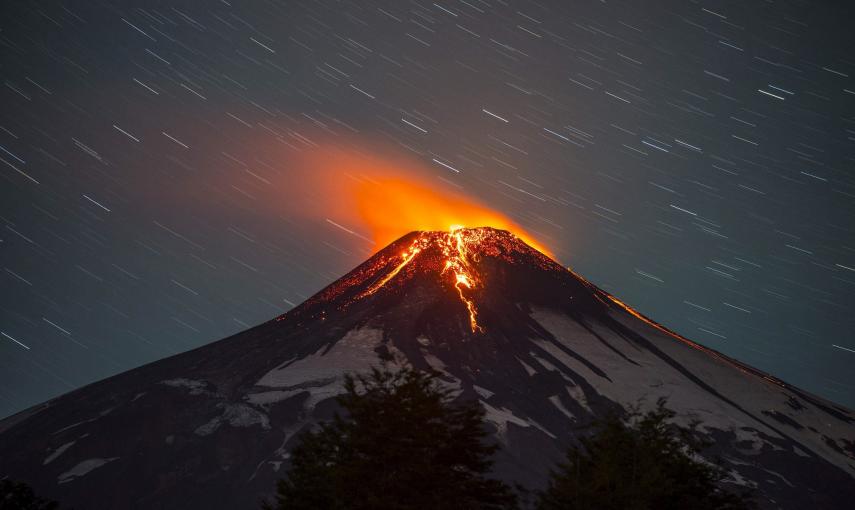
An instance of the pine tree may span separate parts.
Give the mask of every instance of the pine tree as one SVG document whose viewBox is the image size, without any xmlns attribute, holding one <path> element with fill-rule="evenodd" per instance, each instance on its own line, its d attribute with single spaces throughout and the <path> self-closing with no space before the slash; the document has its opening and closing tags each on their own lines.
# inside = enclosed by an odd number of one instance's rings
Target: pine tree
<svg viewBox="0 0 855 510">
<path fill-rule="evenodd" d="M 754 507 L 746 494 L 727 492 L 720 487 L 727 473 L 717 465 L 699 459 L 698 453 L 707 445 L 696 438 L 694 423 L 689 427 L 679 427 L 668 422 L 676 414 L 665 406 L 665 400 L 659 400 L 655 409 L 642 414 L 637 409 L 631 412 L 628 421 L 612 416 L 594 424 L 594 434 L 580 439 L 581 445 L 569 449 L 565 460 L 552 475 L 547 489 L 539 497 L 537 510 L 741 510 Z"/>
<path fill-rule="evenodd" d="M 507 485 L 486 476 L 492 464 L 490 458 L 498 447 L 484 443 L 488 434 L 483 425 L 484 410 L 475 403 L 453 403 L 451 392 L 440 385 L 436 373 L 427 373 L 407 368 L 393 371 L 384 366 L 365 375 L 349 376 L 345 378 L 345 393 L 337 399 L 346 413 L 321 426 L 319 430 L 302 435 L 292 454 L 292 465 L 286 477 L 278 482 L 275 508 L 279 510 L 348 510 L 491 509 L 516 508 L 516 497 Z"/>
<path fill-rule="evenodd" d="M 22 482 L 17 482 L 6 479 L 0 480 L 0 510 L 55 510 L 60 507 L 55 501 L 46 500 L 36 496 L 31 487 Z"/>
</svg>

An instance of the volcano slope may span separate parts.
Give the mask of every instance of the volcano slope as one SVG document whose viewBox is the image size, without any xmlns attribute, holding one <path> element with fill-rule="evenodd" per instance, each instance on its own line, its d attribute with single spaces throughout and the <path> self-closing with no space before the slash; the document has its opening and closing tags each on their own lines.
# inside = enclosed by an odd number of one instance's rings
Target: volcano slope
<svg viewBox="0 0 855 510">
<path fill-rule="evenodd" d="M 708 455 L 721 458 L 735 486 L 754 486 L 761 508 L 850 508 L 855 498 L 855 414 L 688 340 L 645 318 L 507 232 L 484 227 L 443 232 L 413 232 L 396 241 L 293 310 L 262 325 L 217 342 L 100 381 L 0 421 L 0 475 L 29 482 L 38 493 L 77 508 L 253 508 L 273 491 L 275 480 L 284 474 L 297 435 L 335 412 L 344 373 L 366 370 L 383 360 L 439 371 L 461 398 L 481 401 L 501 449 L 496 458 L 495 475 L 535 490 L 544 486 L 548 472 L 583 426 L 600 417 L 642 402 L 642 410 L 664 396 L 683 423 L 699 418 L 702 432 L 714 444 Z"/>
</svg>

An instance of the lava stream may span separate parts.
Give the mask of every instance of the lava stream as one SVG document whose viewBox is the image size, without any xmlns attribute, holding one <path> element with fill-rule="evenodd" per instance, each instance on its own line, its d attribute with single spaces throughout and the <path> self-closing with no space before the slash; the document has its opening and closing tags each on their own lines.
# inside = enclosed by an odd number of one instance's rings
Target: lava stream
<svg viewBox="0 0 855 510">
<path fill-rule="evenodd" d="M 462 287 L 471 289 L 476 285 L 477 281 L 471 268 L 466 247 L 466 243 L 463 237 L 462 227 L 452 226 L 449 233 L 445 235 L 443 252 L 446 258 L 446 262 L 443 273 L 451 268 L 455 276 L 454 285 L 461 299 L 466 306 L 470 316 L 470 325 L 472 332 L 483 332 L 483 328 L 477 323 L 477 311 L 473 301 L 465 296 Z"/>
<path fill-rule="evenodd" d="M 417 245 L 420 238 L 419 237 L 411 246 L 408 250 L 401 255 L 403 260 L 394 270 L 359 296 L 361 298 L 373 294 L 389 281 L 397 275 L 421 250 Z"/>
<path fill-rule="evenodd" d="M 471 332 L 484 332 L 483 328 L 477 323 L 477 310 L 474 300 L 465 295 L 464 288 L 470 290 L 481 284 L 469 260 L 468 243 L 479 242 L 480 238 L 471 231 L 467 231 L 465 238 L 463 228 L 458 226 L 453 226 L 448 233 L 423 232 L 415 239 L 409 248 L 400 255 L 401 261 L 393 270 L 359 296 L 361 298 L 374 294 L 396 276 L 420 253 L 432 245 L 437 246 L 445 259 L 445 264 L 440 274 L 444 275 L 449 270 L 453 275 L 452 283 L 468 312 Z"/>
</svg>

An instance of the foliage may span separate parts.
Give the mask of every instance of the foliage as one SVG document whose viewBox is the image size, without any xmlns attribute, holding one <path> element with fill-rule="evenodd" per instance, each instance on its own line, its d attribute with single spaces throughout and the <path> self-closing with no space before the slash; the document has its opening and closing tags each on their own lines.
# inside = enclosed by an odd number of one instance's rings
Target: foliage
<svg viewBox="0 0 855 510">
<path fill-rule="evenodd" d="M 47 500 L 37 497 L 33 491 L 27 484 L 6 479 L 0 480 L 0 510 L 56 510 L 59 506 L 56 502 Z"/>
<path fill-rule="evenodd" d="M 427 373 L 407 368 L 392 371 L 385 366 L 366 375 L 348 376 L 345 381 L 345 393 L 337 399 L 347 414 L 320 426 L 319 430 L 302 435 L 292 454 L 292 465 L 286 477 L 278 482 L 275 508 L 281 510 L 331 510 L 336 509 L 365 510 L 472 509 L 500 509 L 516 507 L 516 497 L 506 484 L 486 477 L 493 462 L 489 459 L 498 447 L 484 443 L 488 434 L 483 426 L 484 410 L 475 403 L 455 404 L 450 391 L 441 386 L 435 373 Z"/>
<path fill-rule="evenodd" d="M 679 509 L 708 510 L 739 510 L 754 507 L 747 495 L 728 492 L 720 487 L 727 473 L 718 466 L 700 459 L 699 452 L 708 445 L 698 440 L 695 433 L 696 423 L 688 427 L 679 427 L 668 422 L 676 414 L 665 406 L 665 400 L 659 400 L 655 409 L 643 414 L 634 408 L 626 421 L 614 415 L 595 424 L 594 433 L 580 439 L 581 445 L 569 449 L 565 460 L 552 475 L 547 489 L 539 495 L 537 510 L 675 510 Z"/>
</svg>

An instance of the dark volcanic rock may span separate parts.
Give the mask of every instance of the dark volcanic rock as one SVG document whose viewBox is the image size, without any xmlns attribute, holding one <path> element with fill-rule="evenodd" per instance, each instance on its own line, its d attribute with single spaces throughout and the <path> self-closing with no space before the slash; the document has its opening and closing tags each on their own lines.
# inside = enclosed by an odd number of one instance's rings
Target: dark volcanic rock
<svg viewBox="0 0 855 510">
<path fill-rule="evenodd" d="M 342 373 L 365 370 L 385 357 L 421 368 L 438 369 L 462 399 L 480 399 L 503 450 L 497 455 L 496 475 L 536 489 L 542 486 L 547 472 L 583 426 L 604 413 L 619 412 L 641 400 L 651 406 L 664 395 L 683 421 L 698 418 L 714 446 L 709 453 L 723 458 L 735 484 L 754 486 L 763 508 L 850 508 L 855 496 L 855 418 L 850 411 L 806 393 L 679 336 L 640 315 L 508 233 L 486 228 L 441 232 L 414 232 L 400 239 L 289 313 L 232 337 L 92 384 L 0 422 L 0 475 L 25 480 L 41 494 L 77 508 L 255 508 L 259 499 L 269 495 L 286 467 L 296 434 L 335 413 L 334 396 L 341 391 Z"/>
</svg>

